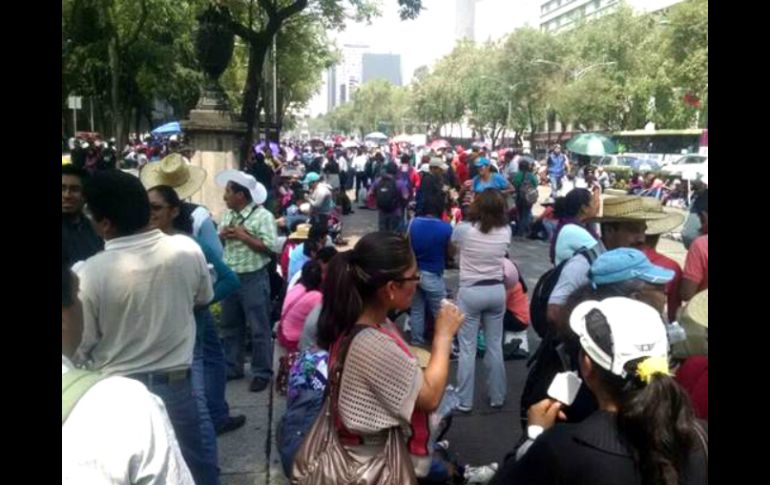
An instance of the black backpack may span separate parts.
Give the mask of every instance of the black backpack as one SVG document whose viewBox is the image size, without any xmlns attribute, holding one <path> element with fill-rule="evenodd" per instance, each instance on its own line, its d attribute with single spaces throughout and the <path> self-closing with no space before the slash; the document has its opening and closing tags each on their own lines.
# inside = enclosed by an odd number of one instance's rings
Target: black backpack
<svg viewBox="0 0 770 485">
<path fill-rule="evenodd" d="M 384 212 L 393 212 L 398 206 L 399 199 L 398 194 L 398 190 L 395 178 L 389 177 L 383 177 L 377 187 L 375 197 L 377 208 Z"/>
<path fill-rule="evenodd" d="M 560 278 L 561 274 L 569 259 L 563 261 L 557 266 L 549 270 L 540 277 L 531 296 L 530 305 L 530 319 L 532 326 L 539 337 L 543 340 L 550 332 L 547 317 L 547 313 L 548 301 L 553 290 Z M 588 261 L 590 265 L 595 258 L 595 254 L 589 250 L 581 250 L 575 254 L 582 254 Z"/>
</svg>

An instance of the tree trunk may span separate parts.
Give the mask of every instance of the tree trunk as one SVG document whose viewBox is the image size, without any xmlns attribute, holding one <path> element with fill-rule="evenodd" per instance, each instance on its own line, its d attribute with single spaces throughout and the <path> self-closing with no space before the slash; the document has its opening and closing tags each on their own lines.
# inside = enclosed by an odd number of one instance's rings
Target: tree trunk
<svg viewBox="0 0 770 485">
<path fill-rule="evenodd" d="M 142 132 L 141 131 L 141 112 L 138 108 L 135 111 L 135 119 L 134 117 L 135 123 L 135 132 L 137 135 Z"/>
<path fill-rule="evenodd" d="M 532 108 L 531 103 L 528 103 L 528 114 L 530 126 L 530 150 L 535 154 L 535 127 L 534 116 Z"/>
<path fill-rule="evenodd" d="M 255 140 L 255 129 L 258 123 L 257 117 L 259 113 L 257 109 L 257 105 L 262 84 L 261 74 L 267 50 L 267 44 L 260 44 L 250 43 L 249 56 L 247 71 L 248 71 L 241 115 L 247 126 L 247 130 L 244 139 L 241 152 L 241 160 L 245 160 L 248 153 Z"/>
</svg>

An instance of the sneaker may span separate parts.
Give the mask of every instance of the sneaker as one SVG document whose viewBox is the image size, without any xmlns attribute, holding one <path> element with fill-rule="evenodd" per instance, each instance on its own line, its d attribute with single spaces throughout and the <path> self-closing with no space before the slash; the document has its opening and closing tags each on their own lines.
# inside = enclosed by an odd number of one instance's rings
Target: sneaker
<svg viewBox="0 0 770 485">
<path fill-rule="evenodd" d="M 466 467 L 465 470 L 464 475 L 467 484 L 486 484 L 493 478 L 498 468 L 498 464 L 494 462 L 490 464 L 478 467 Z"/>
<path fill-rule="evenodd" d="M 250 385 L 249 390 L 252 392 L 260 392 L 266 389 L 270 383 L 270 379 L 267 379 L 259 377 L 254 377 Z"/>
<path fill-rule="evenodd" d="M 472 412 L 472 407 L 467 407 L 460 405 L 459 405 L 456 407 L 457 411 L 458 411 L 465 414 L 468 414 Z"/>
<path fill-rule="evenodd" d="M 244 373 L 232 373 L 234 374 L 228 373 L 226 377 L 226 380 L 229 381 L 233 380 L 237 380 L 241 379 L 245 377 Z"/>
<path fill-rule="evenodd" d="M 225 422 L 221 425 L 216 427 L 216 434 L 219 435 L 235 430 L 243 426 L 246 421 L 246 417 L 243 415 L 239 415 L 235 416 L 228 416 Z"/>
<path fill-rule="evenodd" d="M 490 407 L 498 410 L 503 408 L 504 404 L 504 402 L 500 403 L 490 403 Z"/>
<path fill-rule="evenodd" d="M 447 450 L 449 449 L 449 441 L 447 440 L 443 440 L 436 443 L 435 442 L 435 447 L 436 449 Z"/>
</svg>

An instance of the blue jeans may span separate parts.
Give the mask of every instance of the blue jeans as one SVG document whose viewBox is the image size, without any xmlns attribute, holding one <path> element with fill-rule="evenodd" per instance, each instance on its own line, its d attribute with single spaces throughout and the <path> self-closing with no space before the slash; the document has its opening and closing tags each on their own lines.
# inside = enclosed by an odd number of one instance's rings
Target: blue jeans
<svg viewBox="0 0 770 485">
<path fill-rule="evenodd" d="M 244 327 L 248 324 L 251 333 L 252 345 L 251 368 L 253 376 L 269 380 L 272 376 L 272 327 L 270 323 L 270 283 L 266 267 L 255 272 L 238 274 L 242 287 L 222 301 L 222 330 L 223 342 L 229 375 L 242 375 L 245 360 L 244 351 Z"/>
<path fill-rule="evenodd" d="M 434 273 L 422 271 L 418 286 L 412 301 L 410 320 L 411 329 L 411 340 L 413 344 L 425 344 L 425 306 L 426 300 L 430 307 L 431 314 L 435 318 L 440 308 L 441 300 L 446 297 L 446 287 L 442 276 Z"/>
<path fill-rule="evenodd" d="M 557 227 L 557 222 L 552 220 L 546 220 L 548 221 L 543 221 L 543 225 L 546 231 L 547 235 L 547 239 L 549 242 L 552 241 Z"/>
<path fill-rule="evenodd" d="M 486 343 L 484 362 L 487 373 L 487 386 L 491 405 L 500 405 L 504 404 L 507 387 L 502 348 L 503 326 L 506 298 L 505 288 L 502 283 L 497 285 L 461 287 L 458 294 L 458 306 L 466 317 L 458 332 L 460 352 L 457 375 L 458 393 L 461 407 L 472 408 L 474 401 L 475 365 L 477 346 L 477 335 L 481 324 L 483 324 Z"/>
<path fill-rule="evenodd" d="M 550 183 L 551 189 L 551 193 L 550 197 L 555 199 L 558 195 L 558 191 L 561 191 L 562 185 L 563 175 L 548 174 L 548 178 Z"/>
<path fill-rule="evenodd" d="M 194 359 L 200 354 L 203 364 L 202 369 L 193 368 L 193 386 L 196 387 L 196 374 L 202 379 L 208 413 L 215 428 L 224 424 L 229 416 L 229 407 L 225 397 L 226 381 L 226 364 L 224 352 L 221 341 L 218 335 L 210 309 L 195 312 L 196 321 L 200 333 L 197 335 L 194 352 Z"/>
<path fill-rule="evenodd" d="M 391 213 L 387 213 L 379 210 L 378 223 L 378 231 L 384 231 L 399 232 L 402 223 L 401 218 L 401 214 L 397 212 Z"/>
<path fill-rule="evenodd" d="M 163 384 L 148 384 L 147 388 L 154 394 L 161 398 L 165 406 L 171 422 L 183 456 L 197 485 L 219 484 L 219 471 L 216 463 L 212 463 L 205 452 L 201 435 L 201 421 L 197 403 L 194 397 L 191 380 L 186 380 Z"/>
<path fill-rule="evenodd" d="M 196 337 L 191 372 L 191 379 L 192 393 L 198 411 L 200 427 L 201 451 L 203 459 L 207 464 L 214 467 L 218 470 L 218 453 L 216 433 L 208 407 L 205 389 L 205 359 L 202 346 L 200 344 L 201 336 L 199 333 Z M 198 312 L 196 312 L 196 322 L 198 319 Z"/>
<path fill-rule="evenodd" d="M 519 218 L 517 228 L 517 235 L 522 237 L 526 237 L 529 233 L 531 223 L 532 219 L 532 205 L 518 205 L 518 214 Z"/>
</svg>

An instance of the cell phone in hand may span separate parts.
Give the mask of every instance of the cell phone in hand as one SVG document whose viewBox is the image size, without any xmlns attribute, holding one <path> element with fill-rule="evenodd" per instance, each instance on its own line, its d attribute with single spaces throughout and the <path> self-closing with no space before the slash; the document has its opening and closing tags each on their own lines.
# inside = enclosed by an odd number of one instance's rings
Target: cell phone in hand
<svg viewBox="0 0 770 485">
<path fill-rule="evenodd" d="M 570 406 L 573 402 L 582 384 L 582 380 L 578 377 L 575 371 L 557 373 L 547 391 L 548 396 L 560 402 L 566 406 Z"/>
</svg>

